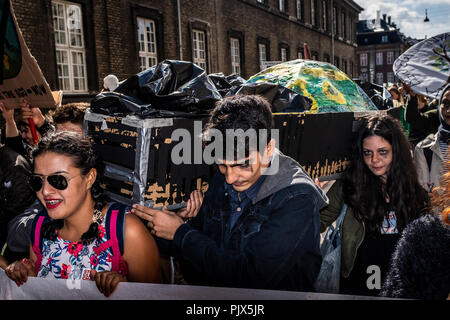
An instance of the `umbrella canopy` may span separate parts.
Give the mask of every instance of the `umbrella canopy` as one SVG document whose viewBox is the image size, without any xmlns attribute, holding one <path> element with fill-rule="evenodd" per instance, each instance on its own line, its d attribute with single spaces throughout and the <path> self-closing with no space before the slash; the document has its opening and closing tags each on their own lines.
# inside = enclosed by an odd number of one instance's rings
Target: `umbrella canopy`
<svg viewBox="0 0 450 320">
<path fill-rule="evenodd" d="M 414 92 L 433 98 L 439 99 L 444 89 L 450 82 L 450 31 L 427 39 L 420 42 L 411 47 L 396 59 L 393 65 L 394 74 L 403 82 L 409 85 Z"/>
<path fill-rule="evenodd" d="M 314 113 L 339 112 L 353 112 L 378 110 L 361 88 L 344 73 L 334 66 L 328 63 L 310 60 L 299 59 L 282 63 L 271 67 L 260 72 L 249 78 L 248 83 L 270 82 L 281 85 L 298 93 L 312 99 L 313 103 L 309 112 Z"/>
</svg>

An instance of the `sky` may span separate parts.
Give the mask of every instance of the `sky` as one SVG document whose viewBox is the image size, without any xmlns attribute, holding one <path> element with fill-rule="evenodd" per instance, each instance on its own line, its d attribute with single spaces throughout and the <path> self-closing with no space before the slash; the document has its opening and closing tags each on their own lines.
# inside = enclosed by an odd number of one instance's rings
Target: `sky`
<svg viewBox="0 0 450 320">
<path fill-rule="evenodd" d="M 436 35 L 446 32 L 450 32 L 450 0 L 353 0 L 364 9 L 359 15 L 359 20 L 375 19 L 377 10 L 380 10 L 381 19 L 383 14 L 387 14 L 387 16 L 391 16 L 391 22 L 394 22 L 404 35 L 419 39 L 429 38 Z M 425 15 L 425 10 L 427 10 L 427 14 L 430 21 L 424 23 Z"/>
</svg>

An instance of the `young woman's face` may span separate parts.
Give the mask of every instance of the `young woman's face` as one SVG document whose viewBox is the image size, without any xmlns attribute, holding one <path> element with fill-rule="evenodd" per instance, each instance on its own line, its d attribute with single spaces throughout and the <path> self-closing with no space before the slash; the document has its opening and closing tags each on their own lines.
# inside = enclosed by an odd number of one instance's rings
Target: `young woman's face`
<svg viewBox="0 0 450 320">
<path fill-rule="evenodd" d="M 378 136 L 369 136 L 363 140 L 362 150 L 363 154 L 363 158 L 365 163 L 370 171 L 375 175 L 385 179 L 389 170 L 391 166 L 392 160 L 392 145 L 386 140 L 382 137 Z"/>
<path fill-rule="evenodd" d="M 440 112 L 443 120 L 449 125 L 450 125 L 450 90 L 447 90 L 443 96 L 440 106 Z"/>
<path fill-rule="evenodd" d="M 91 180 L 88 175 L 82 176 L 81 169 L 74 167 L 72 159 L 68 156 L 59 154 L 52 152 L 47 152 L 35 157 L 34 174 L 43 178 L 42 188 L 37 191 L 37 196 L 41 202 L 46 208 L 49 215 L 52 219 L 64 219 L 71 216 L 91 198 L 90 192 Z M 61 175 L 67 180 L 67 186 L 64 190 L 60 190 L 48 182 L 48 176 Z"/>
</svg>

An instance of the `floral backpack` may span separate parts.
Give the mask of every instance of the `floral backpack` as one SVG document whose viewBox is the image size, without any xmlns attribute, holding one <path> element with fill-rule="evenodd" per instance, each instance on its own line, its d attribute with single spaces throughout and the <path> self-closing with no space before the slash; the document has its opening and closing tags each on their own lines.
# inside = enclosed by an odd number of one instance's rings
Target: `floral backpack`
<svg viewBox="0 0 450 320">
<path fill-rule="evenodd" d="M 127 273 L 127 266 L 122 256 L 124 251 L 124 247 L 125 217 L 128 207 L 120 203 L 112 202 L 109 206 L 105 217 L 106 221 L 105 221 L 107 241 L 103 242 L 97 247 L 93 249 L 97 255 L 110 247 L 112 248 L 112 270 L 125 276 Z M 41 231 L 43 224 L 51 220 L 45 208 L 44 208 L 35 217 L 31 230 L 31 241 L 33 250 L 37 258 L 35 264 L 37 271 L 40 268 L 42 260 L 42 252 L 43 240 L 41 236 Z"/>
</svg>

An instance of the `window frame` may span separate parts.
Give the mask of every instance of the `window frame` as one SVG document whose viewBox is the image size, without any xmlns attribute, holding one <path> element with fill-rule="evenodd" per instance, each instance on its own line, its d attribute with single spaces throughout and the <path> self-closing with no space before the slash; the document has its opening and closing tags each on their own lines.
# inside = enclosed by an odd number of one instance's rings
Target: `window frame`
<svg viewBox="0 0 450 320">
<path fill-rule="evenodd" d="M 347 35 L 346 34 L 347 29 L 346 26 L 346 13 L 344 9 L 341 9 L 341 31 L 340 35 L 341 35 L 343 39 L 346 39 Z"/>
<path fill-rule="evenodd" d="M 339 28 L 338 15 L 338 8 L 335 6 L 333 6 L 333 13 L 332 11 L 333 19 L 332 23 L 333 27 L 333 36 L 337 36 L 339 32 Z"/>
<path fill-rule="evenodd" d="M 207 34 L 205 30 L 198 28 L 192 28 L 191 33 L 192 58 L 192 62 L 202 68 L 206 71 L 208 70 L 208 65 L 207 44 Z M 196 47 L 196 43 L 201 44 L 201 43 L 200 39 L 197 39 L 197 35 L 203 35 L 203 48 L 199 48 L 201 47 L 199 46 Z M 196 53 L 200 54 L 201 56 L 202 51 L 203 52 L 205 57 L 201 58 L 197 56 L 196 58 Z M 196 49 L 197 49 L 198 52 L 196 52 Z M 204 64 L 204 67 L 201 65 Z"/>
<path fill-rule="evenodd" d="M 132 73 L 138 73 L 140 69 L 139 50 L 138 30 L 137 19 L 138 17 L 144 19 L 153 20 L 155 24 L 155 36 L 157 57 L 157 61 L 163 61 L 165 56 L 164 36 L 163 23 L 163 17 L 161 13 L 157 10 L 146 7 L 141 6 L 133 3 L 134 4 L 130 4 L 131 12 L 130 26 L 133 31 L 129 33 L 131 37 L 129 41 L 135 45 L 131 47 L 131 53 L 128 58 L 128 63 L 133 69 Z"/>
<path fill-rule="evenodd" d="M 394 63 L 395 59 L 394 57 L 395 57 L 394 51 L 388 51 L 386 54 L 386 64 L 391 65 Z"/>
<path fill-rule="evenodd" d="M 375 55 L 376 57 L 376 65 L 380 66 L 384 65 L 384 62 L 383 51 L 378 51 L 378 53 L 377 51 Z"/>
<path fill-rule="evenodd" d="M 311 18 L 310 21 L 311 25 L 315 27 L 318 27 L 317 14 L 317 5 L 316 0 L 310 0 L 310 14 Z"/>
<path fill-rule="evenodd" d="M 59 89 L 69 94 L 85 94 L 89 93 L 89 80 L 87 62 L 87 50 L 88 39 L 86 39 L 85 28 L 86 30 L 84 15 L 84 8 L 82 4 L 77 2 L 58 0 L 53 0 L 50 2 L 51 8 L 50 12 L 51 16 L 54 46 L 56 73 L 56 82 Z M 79 11 L 79 29 L 80 45 L 71 45 L 71 36 L 72 34 L 69 27 L 68 7 L 75 6 Z M 54 16 L 54 5 L 63 7 L 63 11 L 64 31 L 60 30 L 55 29 L 55 19 L 61 18 L 61 16 Z M 58 43 L 57 38 L 57 33 L 64 32 L 65 36 L 65 43 Z M 67 64 L 61 64 L 58 60 L 58 56 L 64 55 L 65 52 L 67 59 Z M 81 54 L 81 64 L 74 62 L 75 61 L 73 54 Z M 60 64 L 62 71 L 66 65 L 68 73 L 67 76 L 59 73 Z M 82 85 L 81 89 L 75 89 L 76 79 Z M 65 80 L 68 80 L 68 87 L 67 89 Z M 76 66 L 82 66 L 77 68 L 76 72 L 74 68 Z M 83 76 L 79 76 L 80 72 Z"/>
<path fill-rule="evenodd" d="M 327 0 L 322 0 L 322 28 L 324 31 L 328 31 L 329 26 L 328 25 L 328 7 Z"/>
<path fill-rule="evenodd" d="M 393 72 L 387 72 L 387 80 L 386 78 L 387 82 L 394 83 L 395 81 L 395 77 Z M 391 79 L 392 81 L 389 80 Z"/>
<path fill-rule="evenodd" d="M 279 12 L 286 14 L 287 12 L 287 0 L 278 0 L 278 8 Z"/>
<path fill-rule="evenodd" d="M 303 21 L 304 19 L 304 1 L 302 0 L 296 0 L 296 17 L 298 20 Z"/>
<path fill-rule="evenodd" d="M 375 75 L 376 83 L 382 85 L 384 82 L 384 76 L 383 72 L 377 72 Z M 381 80 L 382 80 L 380 84 L 379 79 L 379 75 L 381 75 Z"/>
<path fill-rule="evenodd" d="M 144 17 L 136 16 L 136 21 L 138 37 L 138 45 L 139 67 L 139 71 L 143 71 L 150 68 L 158 63 L 158 47 L 157 42 L 156 21 L 152 19 Z M 142 51 L 141 48 L 141 41 L 139 38 L 140 35 L 139 30 L 139 20 L 142 20 L 145 26 L 148 21 L 153 25 L 153 38 L 154 53 L 146 50 Z M 144 39 L 143 44 L 145 49 L 147 49 L 149 44 L 152 43 L 147 41 L 146 32 L 146 28 L 144 28 Z M 141 58 L 145 58 L 145 68 L 142 68 Z M 150 66 L 149 60 L 154 58 L 155 62 Z"/>
<path fill-rule="evenodd" d="M 360 66 L 363 67 L 367 67 L 368 65 L 368 54 L 366 53 L 360 53 Z M 365 63 L 362 62 L 365 61 Z M 362 58 L 365 57 L 364 59 Z"/>
<path fill-rule="evenodd" d="M 270 43 L 269 39 L 261 37 L 257 37 L 256 42 L 256 55 L 259 67 L 259 70 L 263 70 L 261 66 L 261 62 L 264 60 L 261 60 L 261 49 L 260 51 L 261 45 L 264 45 L 265 47 L 265 60 L 263 61 L 271 61 L 270 58 Z"/>
</svg>

